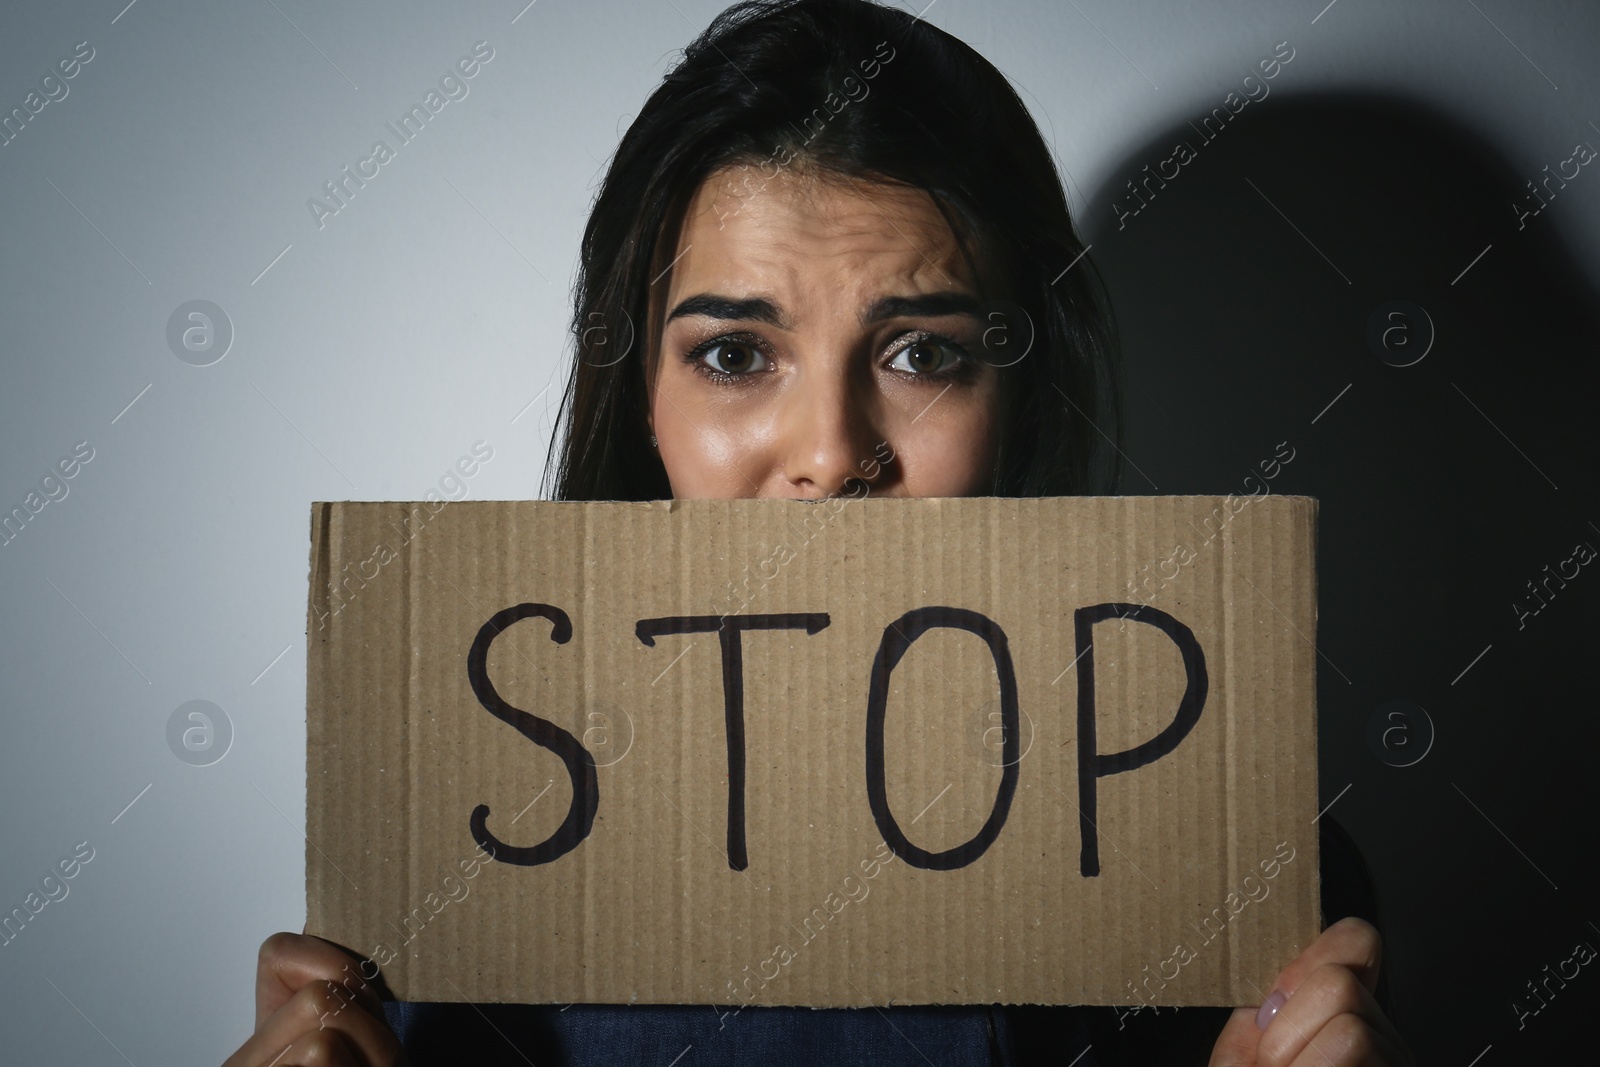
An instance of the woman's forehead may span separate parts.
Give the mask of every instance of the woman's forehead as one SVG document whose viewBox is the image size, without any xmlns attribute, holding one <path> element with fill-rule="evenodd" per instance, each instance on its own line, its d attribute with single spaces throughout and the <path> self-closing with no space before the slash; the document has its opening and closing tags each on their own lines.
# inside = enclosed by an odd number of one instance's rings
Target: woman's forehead
<svg viewBox="0 0 1600 1067">
<path fill-rule="evenodd" d="M 675 253 L 668 306 L 699 291 L 743 295 L 752 292 L 792 292 L 797 300 L 807 292 L 864 298 L 892 289 L 969 289 L 970 281 L 962 253 L 948 223 L 927 191 L 858 178 L 777 171 L 746 165 L 722 169 L 704 181 L 690 204 Z"/>
</svg>

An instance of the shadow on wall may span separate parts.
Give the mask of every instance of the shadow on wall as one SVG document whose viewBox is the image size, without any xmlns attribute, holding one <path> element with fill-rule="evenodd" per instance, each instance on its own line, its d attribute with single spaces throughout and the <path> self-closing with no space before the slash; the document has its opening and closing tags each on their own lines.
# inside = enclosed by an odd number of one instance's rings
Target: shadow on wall
<svg viewBox="0 0 1600 1067">
<path fill-rule="evenodd" d="M 1123 339 L 1127 405 L 1124 494 L 1249 493 L 1244 478 L 1281 459 L 1271 491 L 1318 497 L 1320 791 L 1370 863 L 1381 907 L 1394 1016 L 1422 1062 L 1469 1062 L 1492 1044 L 1498 1062 L 1551 1062 L 1588 1039 L 1587 1011 L 1600 997 L 1600 964 L 1582 964 L 1600 945 L 1600 865 L 1593 863 L 1600 732 L 1593 671 L 1600 590 L 1599 418 L 1600 306 L 1565 237 L 1576 198 L 1600 196 L 1599 136 L 1584 126 L 1535 162 L 1511 164 L 1456 121 L 1404 100 L 1345 95 L 1262 100 L 1227 122 L 1181 124 L 1131 155 L 1085 211 L 1081 223 L 1110 289 Z"/>
</svg>

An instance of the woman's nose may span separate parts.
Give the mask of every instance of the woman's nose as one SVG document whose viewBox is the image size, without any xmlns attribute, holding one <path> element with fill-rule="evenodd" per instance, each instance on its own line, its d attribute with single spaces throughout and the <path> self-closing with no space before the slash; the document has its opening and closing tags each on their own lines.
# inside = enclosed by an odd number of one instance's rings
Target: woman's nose
<svg viewBox="0 0 1600 1067">
<path fill-rule="evenodd" d="M 879 439 L 869 388 L 841 377 L 834 380 L 807 383 L 796 387 L 785 405 L 781 434 L 782 475 L 787 487 L 795 496 L 811 499 L 859 491 L 855 483 L 870 484 L 878 469 L 874 449 Z"/>
</svg>

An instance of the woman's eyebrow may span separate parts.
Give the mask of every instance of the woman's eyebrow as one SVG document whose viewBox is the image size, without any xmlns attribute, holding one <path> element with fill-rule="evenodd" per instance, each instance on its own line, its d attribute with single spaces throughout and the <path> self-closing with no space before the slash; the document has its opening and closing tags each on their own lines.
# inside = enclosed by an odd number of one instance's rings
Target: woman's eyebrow
<svg viewBox="0 0 1600 1067">
<path fill-rule="evenodd" d="M 978 298 L 972 294 L 960 291 L 942 291 L 908 297 L 894 296 L 882 298 L 871 306 L 861 319 L 863 325 L 897 317 L 935 317 L 960 314 L 982 319 L 982 306 Z"/>
<path fill-rule="evenodd" d="M 676 306 L 667 317 L 667 323 L 684 316 L 701 316 L 730 321 L 754 321 L 766 323 L 787 330 L 780 308 L 775 303 L 764 298 L 737 299 L 717 294 L 703 293 L 685 299 Z"/>
<path fill-rule="evenodd" d="M 881 298 L 869 307 L 860 319 L 862 326 L 892 318 L 921 316 L 934 317 L 959 314 L 981 319 L 982 307 L 978 297 L 961 291 L 943 291 L 911 296 L 890 296 Z M 761 297 L 738 299 L 714 293 L 703 293 L 683 299 L 668 315 L 667 322 L 686 316 L 700 316 L 729 321 L 757 321 L 788 330 L 782 310 L 776 303 Z"/>
</svg>

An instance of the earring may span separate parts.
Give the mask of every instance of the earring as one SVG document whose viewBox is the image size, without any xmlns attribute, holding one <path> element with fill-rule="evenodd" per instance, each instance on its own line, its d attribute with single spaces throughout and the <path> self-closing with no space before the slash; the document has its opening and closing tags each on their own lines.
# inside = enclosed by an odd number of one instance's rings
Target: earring
<svg viewBox="0 0 1600 1067">
<path fill-rule="evenodd" d="M 653 447 L 658 447 L 658 443 L 657 438 L 654 434 L 650 434 L 650 442 Z"/>
</svg>

